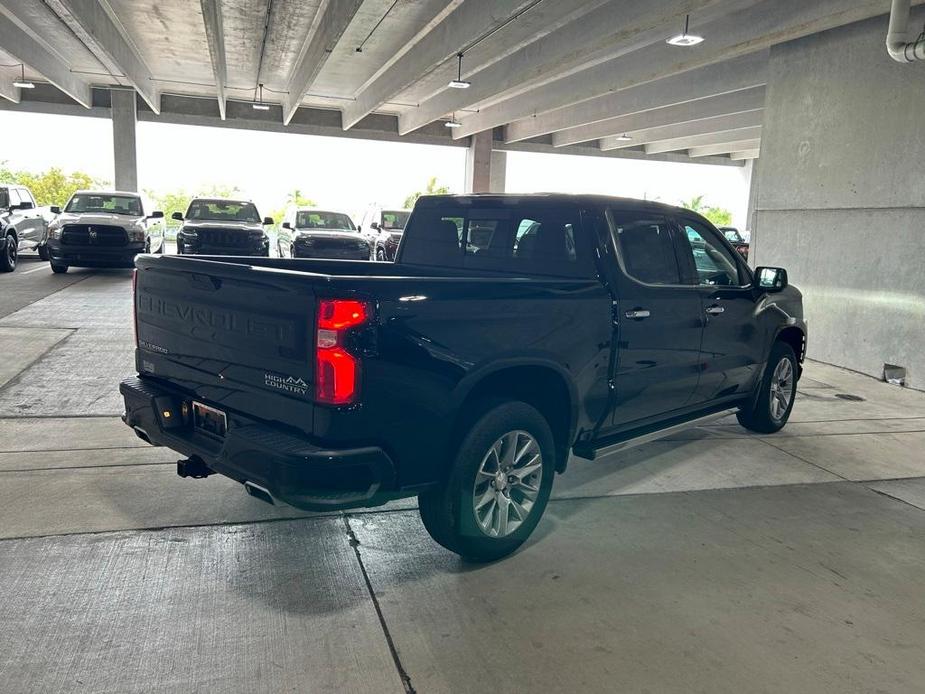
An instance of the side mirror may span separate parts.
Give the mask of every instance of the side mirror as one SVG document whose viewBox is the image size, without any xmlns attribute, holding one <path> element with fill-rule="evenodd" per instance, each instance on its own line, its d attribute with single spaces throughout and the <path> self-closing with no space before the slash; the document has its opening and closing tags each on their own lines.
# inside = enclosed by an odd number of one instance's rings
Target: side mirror
<svg viewBox="0 0 925 694">
<path fill-rule="evenodd" d="M 274 221 L 272 217 L 265 217 L 263 220 L 263 224 L 266 225 L 273 225 Z"/>
<path fill-rule="evenodd" d="M 178 212 L 173 212 L 171 216 L 171 219 L 183 222 L 184 218 L 182 213 L 177 211 Z"/>
<path fill-rule="evenodd" d="M 291 224 L 288 222 L 283 222 L 282 227 L 282 228 L 291 230 L 292 228 Z"/>
<path fill-rule="evenodd" d="M 777 292 L 781 291 L 788 286 L 788 277 L 787 272 L 784 268 L 774 267 L 758 267 L 755 271 L 755 275 L 757 287 L 768 292 Z"/>
<path fill-rule="evenodd" d="M 163 211 L 158 210 L 154 210 L 149 217 L 149 218 L 154 219 L 160 219 L 164 218 L 164 214 Z"/>
<path fill-rule="evenodd" d="M 62 212 L 60 206 L 50 206 L 49 210 L 51 214 L 58 215 Z"/>
<path fill-rule="evenodd" d="M 380 227 L 379 223 L 374 221 L 370 223 L 371 230 L 372 229 L 377 231 L 381 228 Z"/>
</svg>

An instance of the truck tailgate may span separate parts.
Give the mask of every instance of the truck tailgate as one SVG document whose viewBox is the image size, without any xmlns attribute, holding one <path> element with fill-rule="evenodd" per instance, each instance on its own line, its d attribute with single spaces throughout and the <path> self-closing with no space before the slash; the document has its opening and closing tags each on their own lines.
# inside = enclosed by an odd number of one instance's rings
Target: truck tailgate
<svg viewBox="0 0 925 694">
<path fill-rule="evenodd" d="M 148 257 L 137 260 L 135 303 L 138 350 L 136 358 L 138 373 L 170 381 L 197 399 L 230 412 L 243 411 L 270 421 L 279 421 L 311 434 L 313 419 L 313 367 L 311 335 L 314 326 L 315 298 L 311 283 L 306 276 L 262 271 L 246 264 L 188 258 Z"/>
</svg>

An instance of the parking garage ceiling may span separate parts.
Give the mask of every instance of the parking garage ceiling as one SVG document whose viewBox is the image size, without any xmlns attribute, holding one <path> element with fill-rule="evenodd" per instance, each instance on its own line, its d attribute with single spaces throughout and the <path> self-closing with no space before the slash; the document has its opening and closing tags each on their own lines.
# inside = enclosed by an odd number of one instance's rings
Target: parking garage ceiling
<svg viewBox="0 0 925 694">
<path fill-rule="evenodd" d="M 737 161 L 758 157 L 770 46 L 888 12 L 889 0 L 291 0 L 0 0 L 0 97 L 26 108 L 40 91 L 23 89 L 17 83 L 50 83 L 73 103 L 92 108 L 95 88 L 120 87 L 135 89 L 152 117 L 187 99 L 209 100 L 204 118 L 273 121 L 282 128 L 306 122 L 303 112 L 328 111 L 347 136 L 386 116 L 397 139 L 429 131 L 459 142 L 480 131 L 494 130 L 498 148 L 534 144 L 570 150 L 634 153 L 638 156 Z M 678 34 L 703 38 L 696 45 L 680 46 L 667 42 Z"/>
</svg>

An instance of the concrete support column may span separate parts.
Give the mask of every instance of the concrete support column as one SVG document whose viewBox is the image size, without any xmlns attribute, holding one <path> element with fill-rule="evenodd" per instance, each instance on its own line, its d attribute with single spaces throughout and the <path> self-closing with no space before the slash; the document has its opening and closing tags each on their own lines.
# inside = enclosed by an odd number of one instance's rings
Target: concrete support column
<svg viewBox="0 0 925 694">
<path fill-rule="evenodd" d="M 496 150 L 491 152 L 491 163 L 489 192 L 496 193 L 504 193 L 506 189 L 506 166 L 507 152 Z"/>
<path fill-rule="evenodd" d="M 756 257 L 757 227 L 757 220 L 756 211 L 758 192 L 759 173 L 758 168 L 759 164 L 757 159 L 752 159 L 747 162 L 745 168 L 745 173 L 749 191 L 746 213 L 745 229 L 750 231 L 750 242 L 749 261 L 752 267 L 756 267 L 755 263 Z"/>
<path fill-rule="evenodd" d="M 491 129 L 471 136 L 466 161 L 465 192 L 473 193 L 486 192 L 504 192 L 505 186 L 506 164 L 506 152 L 492 150 L 493 139 Z"/>
<path fill-rule="evenodd" d="M 136 94 L 134 90 L 111 90 L 111 112 L 113 127 L 115 186 L 116 190 L 137 191 L 138 187 L 137 168 L 136 134 L 136 121 L 137 117 L 136 102 Z"/>
</svg>

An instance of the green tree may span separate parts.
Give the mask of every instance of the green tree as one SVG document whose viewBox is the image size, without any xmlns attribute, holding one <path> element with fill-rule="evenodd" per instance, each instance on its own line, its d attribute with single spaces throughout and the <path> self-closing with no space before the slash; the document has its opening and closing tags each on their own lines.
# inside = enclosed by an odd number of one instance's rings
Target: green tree
<svg viewBox="0 0 925 694">
<path fill-rule="evenodd" d="M 710 206 L 705 203 L 703 194 L 687 200 L 681 200 L 678 204 L 682 207 L 697 212 L 705 217 L 717 226 L 730 226 L 732 222 L 732 213 L 728 209 L 719 207 Z"/>
<path fill-rule="evenodd" d="M 145 192 L 148 196 L 153 201 L 155 209 L 163 211 L 166 218 L 168 226 L 172 226 L 170 216 L 175 212 L 185 213 L 192 196 L 183 189 L 162 193 L 146 189 Z"/>
<path fill-rule="evenodd" d="M 52 167 L 46 171 L 37 173 L 23 170 L 15 171 L 8 168 L 5 161 L 0 166 L 0 182 L 21 184 L 29 188 L 39 206 L 55 205 L 63 206 L 76 190 L 92 188 L 107 185 L 107 182 L 96 179 L 86 173 L 77 171 L 66 174 L 58 167 Z"/>
<path fill-rule="evenodd" d="M 448 186 L 442 185 L 438 186 L 436 176 L 433 176 L 428 179 L 425 191 L 419 191 L 411 193 L 405 198 L 403 206 L 406 210 L 412 208 L 417 200 L 422 195 L 436 195 L 447 194 L 451 192 Z"/>
<path fill-rule="evenodd" d="M 276 225 L 280 225 L 287 210 L 290 206 L 301 207 L 313 207 L 317 204 L 313 200 L 303 195 L 299 189 L 294 189 L 288 194 L 285 205 L 274 210 L 270 213 Z"/>
</svg>

